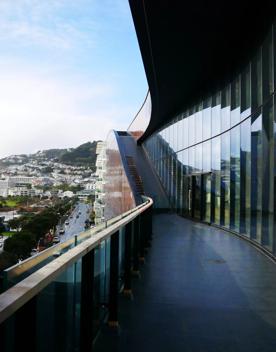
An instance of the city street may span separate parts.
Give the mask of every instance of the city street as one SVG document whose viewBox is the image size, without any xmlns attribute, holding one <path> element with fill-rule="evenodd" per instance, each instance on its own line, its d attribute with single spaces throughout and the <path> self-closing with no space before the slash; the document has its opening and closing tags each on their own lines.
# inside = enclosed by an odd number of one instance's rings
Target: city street
<svg viewBox="0 0 276 352">
<path fill-rule="evenodd" d="M 82 203 L 78 203 L 75 208 L 75 209 L 67 220 L 69 223 L 68 225 L 64 224 L 60 227 L 57 227 L 57 236 L 59 236 L 60 240 L 60 242 L 63 242 L 67 240 L 73 236 L 83 231 L 84 231 L 85 221 L 85 220 L 89 218 L 89 214 L 91 207 L 89 204 Z M 64 228 L 65 232 L 64 234 L 59 235 L 59 230 Z"/>
</svg>

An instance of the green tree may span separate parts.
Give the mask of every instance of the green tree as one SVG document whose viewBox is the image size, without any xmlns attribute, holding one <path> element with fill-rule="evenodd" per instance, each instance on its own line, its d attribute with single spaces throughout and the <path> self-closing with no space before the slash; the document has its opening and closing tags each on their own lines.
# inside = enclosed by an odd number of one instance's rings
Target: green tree
<svg viewBox="0 0 276 352">
<path fill-rule="evenodd" d="M 19 218 L 14 218 L 8 221 L 9 226 L 13 229 L 16 229 L 18 231 L 21 226 L 22 226 L 23 222 L 22 218 L 24 217 L 17 217 Z"/>
<path fill-rule="evenodd" d="M 17 259 L 15 255 L 11 253 L 4 251 L 0 253 L 0 272 L 17 263 Z"/>
<path fill-rule="evenodd" d="M 25 259 L 29 257 L 32 249 L 36 243 L 35 237 L 34 235 L 29 233 L 30 232 L 20 231 L 22 232 L 16 234 L 11 237 L 7 238 L 4 243 L 4 251 L 5 251 L 13 255 L 18 259 Z"/>
</svg>

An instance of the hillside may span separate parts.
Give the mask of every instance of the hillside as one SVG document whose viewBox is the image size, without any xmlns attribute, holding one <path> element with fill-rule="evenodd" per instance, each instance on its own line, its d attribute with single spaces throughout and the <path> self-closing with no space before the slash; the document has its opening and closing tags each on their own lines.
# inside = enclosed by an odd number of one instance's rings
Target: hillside
<svg viewBox="0 0 276 352">
<path fill-rule="evenodd" d="M 79 166 L 91 166 L 91 165 L 95 166 L 96 158 L 96 151 L 97 141 L 92 141 L 94 142 L 88 142 L 83 144 L 76 148 L 72 148 L 71 150 L 64 153 L 58 158 L 61 163 Z"/>
<path fill-rule="evenodd" d="M 0 159 L 0 165 L 7 166 L 17 164 L 25 164 L 34 161 L 40 162 L 53 160 L 65 164 L 75 166 L 89 166 L 95 170 L 96 155 L 96 151 L 97 141 L 85 143 L 75 148 L 63 149 L 52 149 L 39 151 L 36 153 L 27 155 L 25 154 L 15 155 Z"/>
</svg>

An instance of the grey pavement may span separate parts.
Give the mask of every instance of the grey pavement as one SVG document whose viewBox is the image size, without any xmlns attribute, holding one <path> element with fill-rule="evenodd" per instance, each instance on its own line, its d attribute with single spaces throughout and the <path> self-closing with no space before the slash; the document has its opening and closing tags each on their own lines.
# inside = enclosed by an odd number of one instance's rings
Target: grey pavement
<svg viewBox="0 0 276 352">
<path fill-rule="evenodd" d="M 97 340 L 95 351 L 108 352 L 118 351 L 125 352 L 152 351 L 165 352 L 169 351 L 180 352 L 276 352 L 276 264 L 246 241 L 222 230 L 207 225 L 196 223 L 173 214 L 154 215 L 153 242 L 141 272 L 141 279 L 133 279 L 133 301 L 120 296 L 119 315 L 120 329 L 116 335 L 105 328 Z"/>
</svg>

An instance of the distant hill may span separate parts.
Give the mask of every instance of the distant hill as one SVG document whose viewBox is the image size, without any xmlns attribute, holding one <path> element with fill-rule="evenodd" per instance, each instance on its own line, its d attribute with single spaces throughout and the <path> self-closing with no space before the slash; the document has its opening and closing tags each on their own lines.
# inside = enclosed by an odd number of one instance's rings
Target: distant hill
<svg viewBox="0 0 276 352">
<path fill-rule="evenodd" d="M 50 150 L 45 150 L 37 153 L 35 154 L 39 154 L 44 157 L 48 159 L 60 158 L 63 154 L 67 152 L 67 149 L 48 149 Z"/>
<path fill-rule="evenodd" d="M 0 159 L 0 165 L 8 166 L 14 164 L 24 164 L 34 160 L 41 162 L 45 161 L 54 160 L 61 163 L 74 166 L 88 166 L 95 170 L 96 155 L 96 151 L 97 141 L 85 143 L 75 148 L 59 149 L 53 149 L 38 151 L 37 153 L 28 155 L 24 154 L 19 155 L 15 155 Z"/>
<path fill-rule="evenodd" d="M 96 158 L 96 151 L 97 141 L 92 141 L 94 142 L 88 142 L 83 144 L 76 148 L 72 148 L 71 150 L 64 153 L 58 158 L 61 163 L 79 166 L 95 166 Z"/>
</svg>

